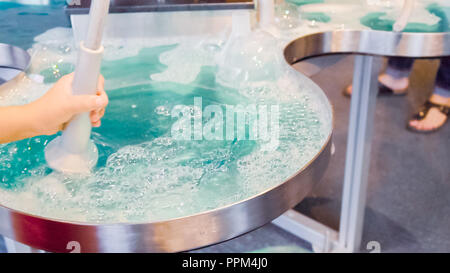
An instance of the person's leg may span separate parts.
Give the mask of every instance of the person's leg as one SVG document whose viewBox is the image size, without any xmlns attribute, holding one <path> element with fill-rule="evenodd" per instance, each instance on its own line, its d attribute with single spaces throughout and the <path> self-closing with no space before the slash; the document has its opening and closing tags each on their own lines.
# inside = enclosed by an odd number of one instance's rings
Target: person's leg
<svg viewBox="0 0 450 273">
<path fill-rule="evenodd" d="M 393 57 L 389 58 L 387 67 L 384 73 L 380 74 L 378 78 L 379 82 L 383 85 L 392 90 L 394 95 L 405 94 L 409 84 L 409 76 L 414 60 L 415 59 L 410 58 Z M 350 95 L 352 91 L 352 87 L 351 85 L 347 87 L 345 92 Z"/>
<path fill-rule="evenodd" d="M 394 93 L 405 93 L 409 85 L 409 76 L 414 60 L 415 59 L 408 58 L 394 57 L 389 59 L 388 64 L 386 71 L 379 76 L 379 81 L 383 84 L 389 88 L 393 90 Z"/>
<path fill-rule="evenodd" d="M 417 114 L 415 116 L 409 123 L 410 128 L 424 132 L 433 131 L 443 126 L 448 119 L 448 113 L 450 106 L 450 56 L 445 58 L 441 59 L 441 64 L 436 77 L 434 91 L 428 101 L 431 102 L 424 105 L 423 109 Z"/>
<path fill-rule="evenodd" d="M 450 98 L 450 57 L 446 57 L 441 59 L 441 64 L 437 74 L 435 85 L 434 94 L 445 98 Z"/>
<path fill-rule="evenodd" d="M 394 57 L 392 57 L 388 59 L 388 63 L 387 67 L 386 72 L 392 73 L 393 75 L 397 75 L 397 77 L 408 76 L 413 65 L 414 59 L 412 58 Z"/>
</svg>

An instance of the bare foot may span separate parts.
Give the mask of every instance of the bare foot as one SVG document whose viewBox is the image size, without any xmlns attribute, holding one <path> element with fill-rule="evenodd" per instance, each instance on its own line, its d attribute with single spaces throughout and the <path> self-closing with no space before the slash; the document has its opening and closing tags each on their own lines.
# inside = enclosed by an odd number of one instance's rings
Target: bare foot
<svg viewBox="0 0 450 273">
<path fill-rule="evenodd" d="M 400 78 L 401 79 L 394 78 L 391 76 L 387 74 L 382 74 L 380 75 L 379 76 L 378 81 L 384 85 L 392 89 L 394 93 L 398 95 L 407 92 L 407 89 L 409 85 L 409 81 L 408 77 Z M 350 85 L 346 87 L 345 91 L 344 91 L 346 95 L 351 96 L 352 92 L 352 85 Z"/>
<path fill-rule="evenodd" d="M 346 87 L 344 92 L 348 95 L 351 96 L 352 92 L 352 85 L 350 85 Z"/>
<path fill-rule="evenodd" d="M 425 132 L 434 130 L 444 125 L 448 117 L 437 109 L 436 107 L 432 107 L 428 112 L 426 116 L 421 120 L 416 120 L 414 119 L 409 121 L 409 125 L 416 130 Z M 450 107 L 450 98 L 446 98 L 438 95 L 433 94 L 429 100 L 436 104 L 448 106 Z"/>
<path fill-rule="evenodd" d="M 407 77 L 399 78 L 395 78 L 389 75 L 384 73 L 384 74 L 379 75 L 378 79 L 380 83 L 391 89 L 392 89 L 395 94 L 402 94 L 406 92 L 409 85 L 409 78 Z"/>
</svg>

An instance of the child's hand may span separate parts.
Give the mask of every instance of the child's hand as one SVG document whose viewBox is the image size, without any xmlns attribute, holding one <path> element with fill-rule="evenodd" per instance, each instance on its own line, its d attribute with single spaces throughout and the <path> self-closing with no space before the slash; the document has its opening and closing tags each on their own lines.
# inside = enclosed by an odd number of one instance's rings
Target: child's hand
<svg viewBox="0 0 450 273">
<path fill-rule="evenodd" d="M 108 102 L 108 98 L 104 90 L 104 78 L 100 75 L 96 95 L 72 95 L 72 88 L 73 72 L 71 74 L 64 76 L 41 98 L 30 104 L 30 106 L 36 118 L 34 127 L 36 135 L 51 135 L 56 133 L 61 130 L 64 130 L 69 121 L 77 114 L 85 112 L 90 112 L 91 123 L 93 127 L 99 127 Z"/>
</svg>

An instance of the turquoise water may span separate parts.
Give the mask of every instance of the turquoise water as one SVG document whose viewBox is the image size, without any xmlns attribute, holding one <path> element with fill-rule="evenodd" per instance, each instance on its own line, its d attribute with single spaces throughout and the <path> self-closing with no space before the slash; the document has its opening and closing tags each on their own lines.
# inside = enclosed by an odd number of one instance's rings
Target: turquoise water
<svg viewBox="0 0 450 273">
<path fill-rule="evenodd" d="M 429 24 L 413 22 L 408 23 L 403 32 L 445 32 L 449 31 L 449 19 L 446 10 L 447 8 L 443 7 L 438 4 L 432 4 L 427 7 L 427 9 L 430 13 L 440 18 L 439 22 L 435 24 Z M 382 17 L 386 16 L 386 12 L 372 12 L 361 18 L 361 24 L 362 24 L 375 30 L 392 31 L 395 20 L 384 18 Z"/>
<path fill-rule="evenodd" d="M 301 6 L 302 5 L 311 4 L 322 3 L 325 1 L 323 0 L 286 0 L 286 2 Z"/>
<path fill-rule="evenodd" d="M 230 105 L 245 104 L 246 98 L 240 95 L 235 90 L 220 86 L 215 83 L 215 69 L 211 67 L 205 67 L 191 85 L 185 85 L 169 82 L 150 82 L 138 85 L 109 90 L 110 103 L 106 114 L 102 121 L 102 126 L 94 129 L 93 137 L 99 147 L 100 157 L 97 167 L 104 167 L 107 158 L 121 147 L 128 145 L 138 144 L 168 135 L 173 122 L 171 115 L 159 114 L 156 110 L 159 105 L 171 109 L 176 105 L 192 105 L 195 97 L 201 97 L 203 101 L 203 107 L 213 104 Z M 42 136 L 6 145 L 0 152 L 0 157 L 5 164 L 0 165 L 1 180 L 0 187 L 13 189 L 23 186 L 19 178 L 23 175 L 33 174 L 34 170 L 44 165 L 43 150 L 46 145 L 55 136 Z M 148 77 L 148 73 L 156 73 L 164 71 L 164 65 L 158 62 L 159 53 L 174 47 L 174 45 L 147 49 L 143 49 L 139 55 L 117 61 L 105 61 L 102 68 L 102 73 L 106 79 L 110 78 L 119 81 L 125 77 L 128 82 L 141 81 Z M 230 158 L 248 153 L 253 149 L 254 143 L 248 141 L 243 144 L 235 142 L 217 142 L 205 147 L 239 147 L 235 154 L 230 154 Z M 54 68 L 45 69 L 41 73 L 45 78 L 45 83 L 53 83 L 62 75 L 72 72 L 74 64 L 67 64 L 67 69 L 56 76 L 48 72 Z M 203 152 L 199 143 L 195 143 L 195 152 Z M 44 173 L 50 173 L 51 169 L 46 169 Z M 186 146 L 190 146 L 190 142 L 186 142 Z M 11 151 L 14 156 L 10 158 Z"/>
<path fill-rule="evenodd" d="M 325 13 L 323 12 L 306 12 L 308 13 L 303 13 L 303 15 L 306 20 L 327 23 L 331 21 L 331 17 Z"/>
<path fill-rule="evenodd" d="M 252 61 L 256 61 L 259 66 L 273 66 L 267 71 L 280 71 L 280 76 L 271 81 L 245 82 L 241 84 L 219 81 L 217 75 L 221 66 L 213 61 L 220 50 L 212 51 L 210 41 L 194 41 L 195 47 L 182 39 L 174 43 L 160 43 L 141 46 L 135 51 L 128 47 L 106 42 L 105 58 L 102 67 L 110 102 L 100 128 L 94 128 L 92 137 L 99 150 L 99 161 L 90 176 L 70 176 L 54 172 L 46 165 L 44 158 L 44 147 L 56 136 L 41 136 L 0 146 L 0 202 L 12 208 L 48 217 L 87 222 L 132 222 L 153 221 L 188 215 L 220 207 L 248 198 L 280 183 L 304 166 L 321 148 L 331 129 L 329 107 L 323 95 L 317 92 L 310 81 L 283 66 L 278 67 L 271 59 L 263 60 L 257 58 L 262 56 L 244 56 L 248 69 L 253 69 Z M 279 145 L 273 151 L 263 151 L 262 146 L 266 143 L 259 139 L 249 140 L 250 132 L 246 130 L 245 139 L 215 140 L 175 140 L 172 136 L 171 128 L 178 119 L 170 114 L 176 105 L 194 106 L 194 98 L 201 98 L 203 111 L 208 105 L 217 105 L 224 110 L 226 106 L 275 105 L 279 106 Z M 66 29 L 55 29 L 37 39 L 32 50 L 34 57 L 29 73 L 41 75 L 44 83 L 35 83 L 27 79 L 11 91 L 0 91 L 3 105 L 24 103 L 44 93 L 58 78 L 74 69 L 76 51 L 69 41 L 64 40 Z M 172 70 L 166 60 L 181 60 L 176 64 L 181 70 Z M 199 71 L 191 80 L 186 81 L 186 72 Z M 171 80 L 154 80 L 158 75 L 171 72 L 164 77 Z M 203 116 L 204 125 L 211 120 L 213 116 Z M 271 40 L 254 44 L 271 44 Z M 274 51 L 281 50 L 273 46 Z M 184 61 L 187 55 L 190 61 Z"/>
<path fill-rule="evenodd" d="M 286 1 L 301 6 L 312 4 L 319 4 L 316 8 L 321 11 L 311 12 L 302 12 L 302 18 L 311 21 L 329 24 L 331 30 L 334 24 L 341 24 L 339 28 L 354 29 L 359 29 L 362 27 L 367 27 L 374 30 L 392 31 L 395 20 L 400 13 L 401 6 L 392 4 L 397 1 L 391 1 L 391 4 L 386 4 L 390 1 L 380 1 L 377 5 L 374 0 L 370 5 L 370 1 L 358 0 L 316 0 L 297 0 Z M 450 16 L 450 7 L 446 1 L 439 0 L 435 1 L 431 0 L 422 0 L 418 1 L 406 27 L 403 32 L 448 32 L 450 28 L 449 14 Z M 349 10 L 340 11 L 339 8 L 349 6 Z M 326 5 L 330 5 L 330 9 L 325 11 Z M 350 9 L 352 5 L 360 8 L 354 9 Z M 347 16 L 349 12 L 353 15 L 351 17 Z M 304 8 L 311 8 L 310 5 Z"/>
<path fill-rule="evenodd" d="M 0 43 L 5 43 L 14 45 L 26 49 L 31 47 L 33 43 L 33 38 L 51 28 L 58 27 L 70 27 L 70 20 L 64 12 L 63 8 L 65 4 L 65 0 L 50 0 L 48 5 L 23 5 L 15 2 L 7 1 L 9 2 L 0 1 Z"/>
</svg>

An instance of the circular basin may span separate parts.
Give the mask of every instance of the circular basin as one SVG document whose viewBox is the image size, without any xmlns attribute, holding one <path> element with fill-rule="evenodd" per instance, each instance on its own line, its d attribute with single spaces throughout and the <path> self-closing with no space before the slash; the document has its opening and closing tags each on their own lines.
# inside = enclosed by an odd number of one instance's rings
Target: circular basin
<svg viewBox="0 0 450 273">
<path fill-rule="evenodd" d="M 190 250 L 225 241 L 255 229 L 271 221 L 300 202 L 321 178 L 327 167 L 331 155 L 332 117 L 331 106 L 320 88 L 310 80 L 296 71 L 282 58 L 282 65 L 288 74 L 295 77 L 280 82 L 275 97 L 282 97 L 292 85 L 298 85 L 308 89 L 307 105 L 317 108 L 323 113 L 323 121 L 327 124 L 324 128 L 319 146 L 312 149 L 305 162 L 288 162 L 294 166 L 282 180 L 267 184 L 267 177 L 253 176 L 253 184 L 269 185 L 259 188 L 258 192 L 242 196 L 231 202 L 220 204 L 208 209 L 157 219 L 131 218 L 100 221 L 78 220 L 82 218 L 65 217 L 63 213 L 55 216 L 44 211 L 35 214 L 33 202 L 27 209 L 3 203 L 0 207 L 0 233 L 12 239 L 38 249 L 54 252 L 67 252 L 73 242 L 79 243 L 82 252 L 174 252 Z M 111 92 L 110 116 L 105 115 L 103 127 L 108 129 L 114 119 L 116 124 L 131 122 L 116 122 L 124 115 L 121 106 L 127 103 L 126 96 L 132 97 L 137 94 L 136 101 L 130 104 L 129 112 L 141 114 L 139 101 L 145 100 L 137 90 L 168 84 L 151 82 L 151 85 L 134 85 L 132 89 Z M 131 125 L 127 127 L 114 127 L 119 130 L 94 131 L 94 138 L 113 138 L 119 134 L 126 137 L 124 142 L 134 142 L 133 133 L 140 131 L 141 127 Z M 160 46 L 141 51 L 137 58 L 133 57 L 120 64 L 124 65 L 133 60 L 151 59 L 155 50 L 161 50 Z M 264 61 L 272 62 L 263 55 L 256 55 L 252 60 L 241 64 L 250 70 Z M 203 72 L 194 81 L 203 88 L 206 98 L 211 80 Z M 50 81 L 52 76 L 68 65 L 59 62 L 58 67 L 52 66 L 53 70 L 41 72 L 46 81 Z M 277 71 L 270 70 L 266 73 L 241 73 L 242 78 L 251 77 L 260 81 Z M 105 60 L 103 73 L 106 78 L 117 72 L 108 69 L 115 64 L 115 60 Z M 277 160 L 278 164 L 291 160 L 289 154 L 297 151 L 287 149 Z M 291 126 L 292 132 L 297 133 L 307 130 L 297 123 Z M 44 179 L 37 182 L 38 187 L 43 185 L 54 186 L 53 180 Z M 33 160 L 38 159 L 32 151 L 42 144 L 29 143 Z M 14 198 L 19 198 L 14 192 L 18 186 L 13 183 L 6 182 L 6 187 L 12 188 Z M 151 78 L 162 80 L 167 74 L 151 74 Z M 262 45 L 257 43 L 246 48 L 246 53 L 253 53 L 252 46 L 258 47 Z M 14 179 L 21 184 L 24 180 L 17 174 Z M 141 170 L 137 169 L 129 172 L 130 177 Z M 202 47 L 206 50 L 215 50 L 214 46 Z M 288 116 L 296 115 L 294 107 L 294 112 L 287 112 Z M 257 90 L 264 92 L 264 87 L 258 86 Z M 246 146 L 237 146 L 237 150 L 241 149 L 245 150 Z M 47 177 L 48 170 L 44 170 L 43 177 Z M 123 74 L 126 69 L 122 67 L 119 72 Z M 241 164 L 244 168 L 251 160 Z M 236 175 L 227 180 L 239 179 Z M 0 150 L 9 151 L 4 145 Z M 69 52 L 68 48 L 63 48 L 62 52 Z M 148 173 L 152 181 L 154 173 Z M 29 198 L 26 192 L 21 198 Z M 215 177 L 211 176 L 208 180 L 215 181 Z M 134 76 L 138 77 L 142 67 Z M 208 65 L 201 68 L 208 71 Z M 124 181 L 128 177 L 120 176 Z M 10 190 L 1 191 L 0 195 Z M 153 99 L 157 94 L 152 92 Z M 233 56 L 239 61 L 239 56 Z M 228 98 L 232 93 L 226 93 Z M 84 183 L 81 178 L 78 183 Z M 221 184 L 215 189 L 221 189 Z M 135 117 L 130 113 L 129 118 Z M 309 146 L 301 149 L 308 150 Z M 211 163 L 202 161 L 206 165 Z M 186 88 L 190 85 L 181 85 Z M 16 204 L 23 203 L 19 200 Z M 188 199 L 187 193 L 184 198 Z"/>
</svg>

